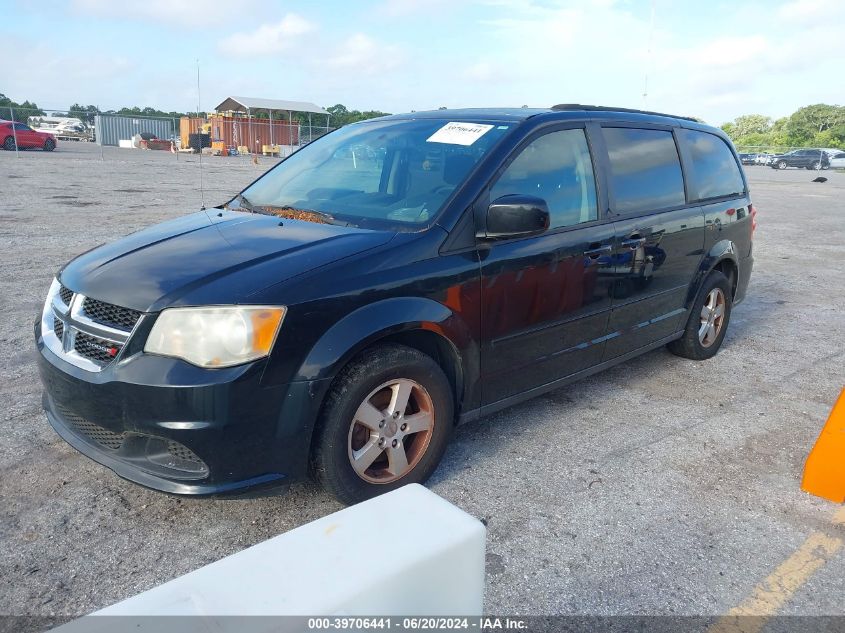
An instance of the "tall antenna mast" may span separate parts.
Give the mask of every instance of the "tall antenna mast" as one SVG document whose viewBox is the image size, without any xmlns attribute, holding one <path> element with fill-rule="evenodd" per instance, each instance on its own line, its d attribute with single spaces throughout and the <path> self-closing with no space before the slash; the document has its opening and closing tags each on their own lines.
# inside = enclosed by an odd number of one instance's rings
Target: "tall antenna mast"
<svg viewBox="0 0 845 633">
<path fill-rule="evenodd" d="M 650 23 L 648 39 L 647 56 L 644 80 L 644 86 L 642 95 L 643 103 L 643 108 L 645 111 L 647 105 L 648 91 L 648 74 L 651 66 L 652 58 L 652 46 L 654 29 L 655 15 L 655 1 L 653 0 L 651 2 Z"/>
<path fill-rule="evenodd" d="M 204 196 L 203 170 L 202 163 L 202 152 L 203 148 L 202 139 L 202 126 L 200 126 L 198 130 L 199 161 L 200 181 L 201 205 L 201 209 L 205 211 Z M 199 59 L 196 60 L 197 72 L 197 118 L 200 118 L 201 99 L 200 84 L 200 70 Z"/>
</svg>

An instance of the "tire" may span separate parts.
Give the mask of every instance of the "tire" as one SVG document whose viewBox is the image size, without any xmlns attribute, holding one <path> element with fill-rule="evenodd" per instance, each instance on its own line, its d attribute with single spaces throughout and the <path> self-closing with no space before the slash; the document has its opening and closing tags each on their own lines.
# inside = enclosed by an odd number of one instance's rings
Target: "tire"
<svg viewBox="0 0 845 633">
<path fill-rule="evenodd" d="M 667 348 L 675 355 L 694 360 L 705 360 L 715 356 L 723 342 L 729 323 L 732 306 L 732 289 L 729 279 L 719 271 L 712 271 L 705 280 L 694 303 L 682 337 L 668 344 Z M 721 294 L 721 317 L 709 317 L 713 311 L 710 307 L 716 308 L 719 304 L 719 294 Z M 712 327 L 705 329 L 705 316 Z"/>
<path fill-rule="evenodd" d="M 4 150 L 9 151 L 15 151 L 15 140 L 13 136 L 8 136 L 4 139 L 3 146 Z"/>
<path fill-rule="evenodd" d="M 56 142 L 52 139 L 48 139 L 44 141 L 43 150 L 49 152 L 50 152 L 54 150 L 56 146 Z"/>
<path fill-rule="evenodd" d="M 788 166 L 786 161 L 785 161 L 782 160 L 777 163 L 777 168 L 782 170 L 787 168 Z"/>
<path fill-rule="evenodd" d="M 820 170 L 822 167 L 821 163 L 818 160 L 817 162 L 813 164 L 810 168 L 810 169 L 815 170 Z"/>
<path fill-rule="evenodd" d="M 434 472 L 442 457 L 454 429 L 454 399 L 450 382 L 434 359 L 415 349 L 397 344 L 383 344 L 364 351 L 337 376 L 328 394 L 316 429 L 311 458 L 311 474 L 324 489 L 344 504 L 353 504 L 395 489 L 409 483 L 423 483 Z M 391 413 L 394 398 L 402 399 L 404 392 L 407 408 L 399 406 Z M 414 433 L 407 424 L 417 424 L 421 430 Z"/>
</svg>

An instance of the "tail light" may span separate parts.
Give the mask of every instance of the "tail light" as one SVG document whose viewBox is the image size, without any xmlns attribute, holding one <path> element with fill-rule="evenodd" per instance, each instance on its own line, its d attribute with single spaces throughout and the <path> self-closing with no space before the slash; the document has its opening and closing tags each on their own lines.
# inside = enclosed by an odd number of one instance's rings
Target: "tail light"
<svg viewBox="0 0 845 633">
<path fill-rule="evenodd" d="M 754 233 L 757 227 L 757 223 L 756 219 L 757 211 L 753 204 L 749 204 L 749 213 L 751 220 L 751 237 L 753 240 Z"/>
</svg>

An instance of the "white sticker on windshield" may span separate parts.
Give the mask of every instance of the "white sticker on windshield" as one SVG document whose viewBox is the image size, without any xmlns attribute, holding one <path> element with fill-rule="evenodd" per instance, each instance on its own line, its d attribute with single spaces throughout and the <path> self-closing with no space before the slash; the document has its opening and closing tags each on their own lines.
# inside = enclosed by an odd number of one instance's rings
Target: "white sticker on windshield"
<svg viewBox="0 0 845 633">
<path fill-rule="evenodd" d="M 459 122 L 449 122 L 427 139 L 427 142 L 462 145 L 467 146 L 471 145 L 487 132 L 495 126 L 491 125 Z"/>
</svg>

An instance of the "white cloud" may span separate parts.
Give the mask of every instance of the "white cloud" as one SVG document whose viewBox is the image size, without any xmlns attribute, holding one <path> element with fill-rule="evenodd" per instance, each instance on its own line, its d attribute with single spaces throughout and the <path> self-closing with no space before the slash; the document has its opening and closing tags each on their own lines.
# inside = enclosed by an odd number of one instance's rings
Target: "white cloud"
<svg viewBox="0 0 845 633">
<path fill-rule="evenodd" d="M 492 64 L 486 61 L 480 61 L 466 68 L 463 72 L 463 76 L 472 81 L 488 81 L 495 77 L 495 70 Z"/>
<path fill-rule="evenodd" d="M 16 63 L 7 65 L 4 69 L 3 91 L 9 97 L 18 101 L 29 100 L 37 103 L 42 110 L 65 109 L 73 102 L 97 104 L 99 100 L 106 108 L 113 105 L 108 96 L 111 92 L 125 88 L 128 77 L 134 76 L 138 69 L 137 63 L 118 55 L 102 55 L 95 64 L 83 54 L 70 54 L 57 50 L 52 43 L 35 43 L 11 37 L 0 39 L 0 59 L 14 59 Z M 73 86 L 74 90 L 66 90 L 65 86 Z"/>
<path fill-rule="evenodd" d="M 714 67 L 733 66 L 749 63 L 764 57 L 772 52 L 770 42 L 763 36 L 750 34 L 741 39 L 740 44 L 734 36 L 717 38 L 702 45 L 690 49 L 689 54 L 684 56 L 689 63 L 700 67 Z"/>
<path fill-rule="evenodd" d="M 439 11 L 447 4 L 447 0 L 385 0 L 383 4 L 378 8 L 378 11 L 391 17 L 398 17 L 405 16 L 421 12 L 427 12 L 435 10 Z"/>
<path fill-rule="evenodd" d="M 281 21 L 271 24 L 263 24 L 251 32 L 241 32 L 235 33 L 224 39 L 219 43 L 218 48 L 221 53 L 245 56 L 273 55 L 289 49 L 298 44 L 301 37 L 315 30 L 315 25 L 296 14 L 289 13 Z"/>
<path fill-rule="evenodd" d="M 344 70 L 360 75 L 380 73 L 395 69 L 403 64 L 404 56 L 401 50 L 394 46 L 383 44 L 362 33 L 355 33 L 344 41 L 325 61 L 330 68 Z"/>
<path fill-rule="evenodd" d="M 204 0 L 200 3 L 193 0 L 147 0 L 123 2 L 112 0 L 72 0 L 71 7 L 79 12 L 88 13 L 94 17 L 110 17 L 120 19 L 140 19 L 182 28 L 187 27 L 198 29 L 208 28 L 210 17 L 216 22 L 221 20 L 227 24 L 229 20 L 242 19 L 261 8 L 260 0 L 242 0 L 235 2 L 228 0 Z"/>
<path fill-rule="evenodd" d="M 821 26 L 829 23 L 836 18 L 845 16 L 845 4 L 840 0 L 794 0 L 778 8 L 777 16 L 784 21 L 792 25 L 816 25 Z"/>
</svg>

